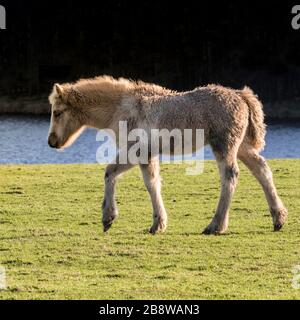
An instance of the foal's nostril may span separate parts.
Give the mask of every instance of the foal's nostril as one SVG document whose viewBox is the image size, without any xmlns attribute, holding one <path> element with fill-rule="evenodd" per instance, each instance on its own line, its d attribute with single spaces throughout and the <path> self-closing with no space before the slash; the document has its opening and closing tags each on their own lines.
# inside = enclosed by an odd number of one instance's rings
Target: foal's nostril
<svg viewBox="0 0 300 320">
<path fill-rule="evenodd" d="M 53 148 L 57 148 L 58 142 L 58 140 L 55 134 L 53 133 L 51 133 L 48 138 L 48 142 L 49 146 Z"/>
</svg>

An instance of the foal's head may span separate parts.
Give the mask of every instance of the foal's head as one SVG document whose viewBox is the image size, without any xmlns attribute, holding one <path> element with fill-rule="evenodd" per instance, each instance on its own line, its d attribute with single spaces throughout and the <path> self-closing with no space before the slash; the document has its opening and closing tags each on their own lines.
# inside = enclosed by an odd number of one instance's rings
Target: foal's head
<svg viewBox="0 0 300 320">
<path fill-rule="evenodd" d="M 50 95 L 49 100 L 52 106 L 51 115 L 51 120 L 48 139 L 48 143 L 50 147 L 60 149 L 70 146 L 76 139 L 80 135 L 84 128 L 84 115 L 82 110 L 78 106 L 74 106 L 70 97 L 72 89 L 70 88 L 65 88 L 55 83 L 52 94 Z"/>
</svg>

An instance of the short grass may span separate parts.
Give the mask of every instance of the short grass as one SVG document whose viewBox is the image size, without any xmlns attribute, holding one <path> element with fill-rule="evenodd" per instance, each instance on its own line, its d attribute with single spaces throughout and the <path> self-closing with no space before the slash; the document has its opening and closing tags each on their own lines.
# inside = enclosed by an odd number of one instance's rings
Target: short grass
<svg viewBox="0 0 300 320">
<path fill-rule="evenodd" d="M 119 181 L 118 189 L 119 219 L 105 235 L 102 231 L 100 214 L 103 186 L 103 166 L 93 165 L 0 166 L 0 265 L 6 268 L 7 290 L 0 290 L 0 299 L 300 299 L 300 291 L 292 288 L 293 267 L 300 264 L 300 160 L 274 160 L 270 162 L 279 192 L 290 211 L 288 223 L 281 232 L 274 233 L 262 189 L 242 164 L 238 188 L 231 207 L 230 226 L 227 234 L 222 236 L 203 236 L 201 232 L 211 219 L 219 195 L 219 179 L 215 162 L 206 161 L 204 173 L 198 176 L 186 176 L 184 165 L 162 165 L 164 201 L 169 214 L 169 225 L 166 234 L 153 236 L 146 232 L 151 223 L 151 205 L 144 187 L 138 168 L 126 173 Z"/>
</svg>

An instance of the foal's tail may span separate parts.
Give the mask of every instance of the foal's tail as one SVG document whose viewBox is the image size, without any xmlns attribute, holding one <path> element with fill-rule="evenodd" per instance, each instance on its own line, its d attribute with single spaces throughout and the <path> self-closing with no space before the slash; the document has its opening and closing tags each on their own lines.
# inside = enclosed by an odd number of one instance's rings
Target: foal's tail
<svg viewBox="0 0 300 320">
<path fill-rule="evenodd" d="M 265 139 L 266 127 L 264 121 L 264 117 L 263 108 L 262 104 L 258 98 L 249 87 L 245 87 L 241 90 L 238 90 L 238 94 L 242 97 L 248 106 L 249 110 L 249 122 L 247 131 L 246 135 L 250 142 L 253 147 L 259 151 L 263 149 L 265 145 Z"/>
</svg>

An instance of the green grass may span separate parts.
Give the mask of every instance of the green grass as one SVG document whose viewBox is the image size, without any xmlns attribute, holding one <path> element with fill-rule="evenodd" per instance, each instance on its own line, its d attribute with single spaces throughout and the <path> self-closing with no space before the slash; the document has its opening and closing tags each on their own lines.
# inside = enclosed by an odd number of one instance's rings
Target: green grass
<svg viewBox="0 0 300 320">
<path fill-rule="evenodd" d="M 146 232 L 151 224 L 151 204 L 142 182 L 138 168 L 127 173 L 119 180 L 118 189 L 119 219 L 105 235 L 102 231 L 100 210 L 103 190 L 103 166 L 93 165 L 0 166 L 0 265 L 6 268 L 8 288 L 0 291 L 0 299 L 287 299 L 300 299 L 300 291 L 292 288 L 292 267 L 300 264 L 300 179 L 300 160 L 270 160 L 278 190 L 290 213 L 287 225 L 280 232 L 274 233 L 263 192 L 257 182 L 242 164 L 238 188 L 231 207 L 229 231 L 224 236 L 205 236 L 200 233 L 210 221 L 219 196 L 219 179 L 215 162 L 205 161 L 205 172 L 198 176 L 186 176 L 184 165 L 162 165 L 164 201 L 169 215 L 169 225 L 166 234 L 153 236 Z"/>
</svg>

